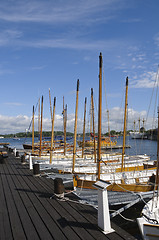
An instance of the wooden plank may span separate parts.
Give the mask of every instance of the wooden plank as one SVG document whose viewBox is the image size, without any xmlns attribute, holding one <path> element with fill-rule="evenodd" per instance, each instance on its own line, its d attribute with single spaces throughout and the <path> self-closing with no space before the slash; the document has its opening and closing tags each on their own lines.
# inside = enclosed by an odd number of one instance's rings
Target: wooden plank
<svg viewBox="0 0 159 240">
<path fill-rule="evenodd" d="M 89 221 L 95 224 L 97 224 L 97 210 L 91 206 L 84 204 L 78 205 L 80 204 L 74 204 L 73 206 L 75 209 L 77 211 L 84 215 L 88 220 Z M 111 221 L 111 227 L 116 231 L 113 233 L 111 233 L 107 235 L 111 239 L 117 239 L 115 238 L 124 239 L 133 239 L 131 240 L 135 239 L 135 238 L 125 231 L 119 227 Z M 110 236 L 111 234 L 111 238 Z M 71 202 L 70 203 L 71 205 Z"/>
<path fill-rule="evenodd" d="M 135 239 L 112 223 L 112 227 L 115 226 L 116 232 L 106 235 L 97 227 L 97 210 L 92 208 L 91 206 L 79 204 L 69 201 L 62 202 L 54 198 L 50 200 L 50 196 L 53 195 L 54 184 L 53 180 L 42 177 L 33 177 L 32 174 L 27 165 L 21 165 L 20 159 L 15 158 L 10 152 L 5 168 L 5 176 L 6 180 L 2 179 L 3 185 L 8 183 L 8 187 L 4 194 L 4 199 L 9 196 L 12 198 L 9 201 L 14 203 L 8 203 L 8 199 L 6 205 L 8 209 L 9 219 L 12 218 L 10 209 L 11 205 L 15 207 L 14 214 L 16 213 L 22 228 L 24 236 L 29 240 L 31 235 L 27 232 L 30 226 L 34 235 L 37 236 L 34 239 L 57 239 L 72 239 L 70 240 L 79 239 L 109 239 L 111 240 L 116 239 L 118 240 Z M 74 194 L 69 194 L 74 200 L 79 199 Z M 23 221 L 22 217 L 23 213 L 26 218 L 26 222 Z M 14 238 L 17 239 L 26 239 L 24 238 Z M 14 223 L 12 223 L 12 230 Z M 14 233 L 13 240 L 15 235 Z"/>
<path fill-rule="evenodd" d="M 35 195 L 40 193 L 38 188 L 37 187 L 33 189 L 32 186 L 30 179 L 32 179 L 32 181 L 37 181 L 37 179 L 31 176 L 32 177 L 27 178 L 19 175 L 18 178 L 21 178 L 20 181 L 23 185 L 22 187 L 24 188 L 26 192 L 29 192 L 29 197 L 32 202 L 32 205 L 34 205 L 34 208 L 37 209 L 37 210 L 41 216 L 44 222 L 42 223 L 47 225 L 48 231 L 50 231 L 55 239 L 66 239 L 66 234 L 67 236 L 69 232 L 68 229 L 65 231 L 65 235 L 62 230 L 63 229 L 59 229 L 56 224 L 54 220 L 55 215 L 53 211 L 52 213 L 52 208 L 49 207 L 48 211 L 45 210 L 45 205 L 41 205 L 40 198 L 39 198 Z M 72 233 L 71 234 L 72 238 L 69 239 L 71 239 L 75 238 L 78 239 L 77 235 Z M 45 198 L 41 198 L 44 200 L 45 200 Z M 18 171 L 20 171 L 19 168 Z M 58 218 L 59 220 L 59 215 Z M 51 217 L 50 215 L 51 213 Z M 19 190 L 20 192 L 20 189 Z"/>
<path fill-rule="evenodd" d="M 29 216 L 27 208 L 25 207 L 25 203 L 26 199 L 21 196 L 17 190 L 18 183 L 17 178 L 17 177 L 13 171 L 11 175 L 11 171 L 8 170 L 10 168 L 8 165 L 8 169 L 5 169 L 6 177 L 7 175 L 8 182 L 10 186 L 10 188 L 12 192 L 13 199 L 15 203 L 19 216 L 21 222 L 27 239 L 39 239 L 39 236 L 33 224 L 32 223 L 30 216 Z M 21 193 L 24 195 L 24 192 Z"/>
<path fill-rule="evenodd" d="M 91 206 L 83 204 L 75 204 L 71 206 L 74 207 L 76 211 L 80 212 L 79 213 L 84 215 L 84 217 L 86 217 L 88 221 L 92 222 L 93 224 L 97 224 L 97 210 Z M 107 235 L 107 237 L 110 237 L 110 239 L 116 239 L 114 238 L 123 239 L 135 239 L 135 238 L 125 231 L 112 222 L 111 221 L 112 228 L 116 231 Z M 68 197 L 74 200 L 77 201 L 77 197 L 74 194 L 70 193 Z M 45 179 L 44 177 L 41 179 Z M 46 181 L 44 180 L 43 180 L 44 182 Z M 71 202 L 68 203 L 71 204 Z M 46 180 L 47 182 L 47 179 Z"/>
<path fill-rule="evenodd" d="M 32 189 L 28 187 L 21 177 L 20 175 L 16 178 L 19 178 L 19 183 L 21 183 L 21 187 L 16 189 L 21 193 L 21 194 L 25 192 L 26 194 L 26 195 L 24 199 L 25 202 L 27 197 L 27 199 L 29 204 L 36 214 L 34 212 L 34 216 L 32 213 L 30 216 L 32 219 L 32 220 L 36 226 L 38 232 L 41 238 L 44 239 L 46 238 L 49 239 L 55 238 L 56 239 L 65 239 L 65 237 L 59 229 L 56 229 L 56 226 L 52 220 L 48 215 L 46 217 L 45 209 L 42 208 L 39 202 L 35 197 Z M 51 231 L 47 229 L 49 224 L 51 227 Z M 27 205 L 26 207 L 28 208 L 29 206 Z M 47 219 L 46 221 L 45 223 L 45 219 Z M 26 175 L 25 178 L 27 179 Z"/>
<path fill-rule="evenodd" d="M 158 238 L 159 240 L 159 234 L 154 234 L 146 233 L 146 236 Z"/>
<path fill-rule="evenodd" d="M 40 184 L 39 185 L 40 179 L 37 179 L 31 178 L 26 180 L 30 180 L 30 182 L 28 183 L 32 190 L 33 191 L 35 191 L 35 195 L 37 195 L 37 197 L 43 206 L 47 211 L 48 212 L 56 219 L 57 223 L 61 230 L 66 235 L 68 239 L 81 239 L 81 235 L 77 235 L 79 234 L 74 230 L 74 227 L 70 226 L 68 221 L 69 220 L 65 218 L 61 212 L 60 206 L 58 206 L 58 208 L 55 207 L 56 201 L 52 204 L 49 204 L 54 201 L 50 198 L 46 199 L 42 197 L 41 199 L 38 195 L 42 193 L 43 193 L 44 190 Z M 70 218 L 70 212 L 68 215 L 68 218 Z M 49 197 L 53 194 L 51 192 L 51 194 Z M 86 230 L 82 230 L 82 232 L 84 231 Z M 89 240 L 89 235 L 88 238 Z M 36 179 L 36 183 L 35 181 Z M 52 226 L 51 227 L 52 229 Z"/>
<path fill-rule="evenodd" d="M 83 213 L 84 216 L 88 221 L 89 222 L 93 223 L 96 227 L 97 228 L 97 232 L 95 236 L 97 237 L 101 237 L 101 233 L 98 228 L 97 225 L 97 210 L 91 206 L 83 204 L 78 204 L 78 197 L 71 193 L 70 192 L 69 197 L 71 194 L 71 199 L 74 199 L 72 200 L 77 201 L 77 204 L 72 204 L 69 200 L 68 203 L 75 209 L 75 213 L 77 210 L 80 215 L 82 215 Z M 120 229 L 120 233 L 122 230 L 122 236 L 119 236 L 119 234 L 115 232 L 111 233 L 105 236 L 111 239 L 125 239 L 125 235 L 127 238 L 129 234 L 119 228 L 118 227 L 118 231 Z M 43 177 L 42 177 L 43 182 L 49 180 Z M 47 186 L 48 191 L 49 189 L 49 184 L 47 183 L 45 187 Z M 70 209 L 71 214 L 72 212 L 72 210 L 74 209 Z M 94 235 L 94 232 L 90 233 Z M 67 209 L 68 209 L 68 207 L 64 207 Z M 51 180 L 50 183 L 52 186 Z M 130 238 L 133 239 L 134 239 L 134 237 Z M 115 226 L 114 223 L 113 225 Z M 94 229 L 93 232 L 95 229 L 94 227 Z M 78 216 L 77 217 L 78 219 Z M 124 236 L 123 235 L 124 233 Z"/>
<path fill-rule="evenodd" d="M 0 239 L 13 239 L 13 235 L 12 235 L 10 223 L 7 209 L 6 200 L 4 194 L 3 187 L 3 183 L 1 177 L 2 174 L 4 174 L 2 170 L 2 165 L 0 165 L 0 171 L 1 169 L 0 178 Z"/>
<path fill-rule="evenodd" d="M 92 239 L 95 235 L 95 239 L 98 237 L 103 237 L 103 234 L 106 240 L 107 239 L 106 235 L 99 231 L 97 224 L 92 224 L 88 221 L 86 221 L 84 217 L 76 211 L 69 205 L 64 206 L 62 201 L 60 204 L 56 201 L 51 205 L 57 209 L 59 209 L 61 215 L 63 216 L 62 219 L 67 221 L 69 223 L 67 224 L 72 224 L 72 226 L 75 230 L 80 236 L 81 238 L 86 239 Z M 38 189 L 39 189 L 41 182 L 41 177 L 40 180 L 38 179 L 36 187 L 37 187 L 38 184 Z M 50 190 L 49 186 L 48 188 L 48 192 Z M 95 233 L 99 235 L 100 236 L 96 236 Z M 41 190 L 43 190 L 42 186 L 41 185 Z M 68 209 L 69 207 L 69 211 Z M 92 228 L 92 232 L 91 230 Z M 46 186 L 45 187 L 46 189 Z M 79 220 L 76 220 L 77 219 Z"/>
<path fill-rule="evenodd" d="M 149 223 L 144 223 L 144 226 L 151 227 L 159 228 L 159 225 L 157 225 Z"/>
<path fill-rule="evenodd" d="M 55 207 L 55 203 L 57 205 L 56 207 L 59 211 L 62 216 L 60 220 L 60 224 L 62 222 L 67 222 L 67 224 L 72 225 L 71 227 L 75 229 L 75 232 L 79 234 L 80 238 L 87 239 L 85 238 L 90 239 L 94 238 L 94 232 L 91 236 L 88 232 L 89 231 L 85 229 L 86 227 L 86 226 L 93 229 L 96 227 L 89 222 L 85 222 L 79 221 L 78 217 L 78 215 L 76 219 L 75 217 L 77 216 L 72 216 L 72 209 L 69 211 L 63 207 L 61 209 L 61 203 L 60 205 L 55 202 L 54 202 L 53 206 Z M 36 178 L 37 182 L 36 182 L 36 186 L 32 186 L 32 188 L 39 189 L 40 187 L 40 191 L 43 191 L 43 187 L 41 185 L 41 178 Z M 103 233 L 100 233 L 98 229 L 97 233 L 98 232 L 101 234 L 99 235 L 103 235 Z M 45 209 L 47 205 L 47 204 L 45 201 Z M 35 184 L 35 183 L 32 182 L 32 184 Z M 76 220 L 77 218 L 78 220 L 78 221 Z M 50 190 L 49 188 L 48 190 Z M 83 220 L 84 221 L 84 217 Z M 31 181 L 31 178 L 30 179 Z M 79 216 L 80 218 L 80 215 Z M 66 226 L 66 223 L 65 224 Z"/>
<path fill-rule="evenodd" d="M 8 209 L 8 213 L 10 221 L 11 230 L 13 234 L 13 239 L 26 239 L 25 233 L 24 233 L 22 224 L 21 223 L 16 206 L 14 201 L 13 200 L 12 192 L 11 191 L 7 180 L 7 176 L 5 174 L 0 177 L 2 177 L 2 181 L 4 188 L 4 193 L 6 201 L 7 209 Z"/>
</svg>

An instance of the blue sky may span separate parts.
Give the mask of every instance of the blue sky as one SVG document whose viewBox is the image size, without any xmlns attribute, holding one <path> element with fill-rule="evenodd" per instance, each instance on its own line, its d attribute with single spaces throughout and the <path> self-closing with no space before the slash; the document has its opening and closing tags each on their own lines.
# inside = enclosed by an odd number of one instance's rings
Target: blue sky
<svg viewBox="0 0 159 240">
<path fill-rule="evenodd" d="M 1 85 L 0 104 L 0 134 L 14 132 L 24 131 L 29 125 L 32 112 L 32 106 L 36 104 L 40 96 L 44 95 L 44 130 L 50 130 L 49 88 L 50 88 L 52 100 L 56 96 L 57 100 L 56 109 L 56 113 L 55 130 L 62 130 L 62 115 L 63 95 L 68 108 L 68 119 L 67 130 L 73 131 L 74 121 L 75 99 L 76 81 L 80 80 L 79 104 L 78 121 L 78 131 L 81 131 L 82 127 L 84 103 L 84 98 L 87 97 L 87 122 L 89 122 L 90 94 L 90 89 L 94 88 L 94 97 L 96 113 L 97 117 L 98 95 L 98 68 L 99 53 L 102 52 L 103 58 L 103 131 L 107 131 L 107 118 L 105 112 L 108 107 L 110 114 L 110 125 L 111 129 L 122 130 L 123 108 L 125 85 L 125 80 L 128 75 L 129 79 L 129 127 L 132 128 L 134 120 L 146 118 L 149 105 L 159 62 L 159 16 L 158 12 L 159 8 L 159 0 L 81 0 L 77 1 L 73 0 L 61 0 L 57 1 L 53 0 L 22 0 L 1 0 L 0 9 L 0 78 Z M 151 117 L 149 116 L 147 128 L 150 128 Z"/>
</svg>

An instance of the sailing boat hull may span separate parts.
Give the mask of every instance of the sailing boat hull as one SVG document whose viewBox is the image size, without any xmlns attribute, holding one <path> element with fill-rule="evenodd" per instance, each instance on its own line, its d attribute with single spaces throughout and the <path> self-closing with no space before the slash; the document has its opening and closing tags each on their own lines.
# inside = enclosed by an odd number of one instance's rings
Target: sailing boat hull
<svg viewBox="0 0 159 240">
<path fill-rule="evenodd" d="M 142 217 L 138 218 L 137 217 L 137 222 L 142 235 L 143 239 L 148 240 L 158 240 L 159 238 L 159 210 L 158 206 L 159 202 L 158 196 L 155 196 L 145 205 L 142 211 Z"/>
<path fill-rule="evenodd" d="M 156 224 L 150 223 L 142 217 L 140 218 L 137 219 L 137 220 L 141 234 L 142 234 L 144 240 L 158 240 L 159 238 L 159 224 Z"/>
<path fill-rule="evenodd" d="M 150 184 L 145 183 L 141 184 L 139 183 L 133 184 L 129 184 L 121 183 L 119 184 L 113 183 L 107 187 L 107 190 L 112 191 L 125 192 L 129 191 L 138 192 L 145 192 L 152 191 L 154 188 L 154 186 Z M 93 186 L 93 184 L 97 181 L 85 180 L 87 181 L 78 178 L 78 176 L 75 176 L 73 177 L 74 187 L 76 187 L 90 189 L 96 189 Z"/>
</svg>

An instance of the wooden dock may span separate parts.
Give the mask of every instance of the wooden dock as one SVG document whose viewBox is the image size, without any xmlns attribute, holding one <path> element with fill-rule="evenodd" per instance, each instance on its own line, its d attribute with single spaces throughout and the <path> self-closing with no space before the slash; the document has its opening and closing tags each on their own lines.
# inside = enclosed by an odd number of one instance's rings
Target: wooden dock
<svg viewBox="0 0 159 240">
<path fill-rule="evenodd" d="M 77 240 L 79 239 L 88 240 L 94 239 L 131 240 L 136 239 L 112 223 L 112 228 L 116 231 L 106 235 L 97 227 L 97 210 L 90 206 L 78 203 L 78 198 L 72 193 L 68 193 L 66 201 L 61 201 L 54 197 L 50 198 L 54 192 L 54 182 L 52 179 L 48 179 L 44 177 L 34 177 L 32 173 L 29 169 L 28 165 L 22 165 L 20 158 L 14 157 L 13 153 L 9 152 L 5 162 L 0 164 L 0 239 L 5 240 L 13 240 L 11 239 L 20 240 L 26 239 L 33 240 L 40 239 L 44 240 L 58 239 L 56 240 L 69 239 Z"/>
</svg>

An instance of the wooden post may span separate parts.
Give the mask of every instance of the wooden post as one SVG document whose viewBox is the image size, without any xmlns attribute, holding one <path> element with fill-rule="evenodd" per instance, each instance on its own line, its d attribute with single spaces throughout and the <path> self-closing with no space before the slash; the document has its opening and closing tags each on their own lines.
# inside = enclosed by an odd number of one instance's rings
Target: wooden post
<svg viewBox="0 0 159 240">
<path fill-rule="evenodd" d="M 74 173 L 75 164 L 75 160 L 76 148 L 76 142 L 77 128 L 77 121 L 78 107 L 78 101 L 79 87 L 79 79 L 77 80 L 77 84 L 76 99 L 76 103 L 75 114 L 75 118 L 74 133 L 74 138 L 73 153 L 73 160 L 72 173 Z"/>
<path fill-rule="evenodd" d="M 34 152 L 34 107 L 33 105 L 33 110 L 32 123 L 32 155 Z"/>
<path fill-rule="evenodd" d="M 67 108 L 66 110 L 67 106 L 67 104 L 65 109 L 64 104 L 64 95 L 63 97 L 63 113 L 62 111 L 63 116 L 63 120 L 64 134 L 64 155 L 66 155 L 66 120 Z"/>
<path fill-rule="evenodd" d="M 98 115 L 98 156 L 97 160 L 98 176 L 98 181 L 100 178 L 100 169 L 101 153 L 101 132 L 102 116 L 102 53 L 100 53 L 99 60 L 99 100 Z"/>
<path fill-rule="evenodd" d="M 90 113 L 90 141 L 92 141 L 92 135 L 91 134 L 93 133 L 92 128 L 92 100 L 91 98 L 91 102 Z"/>
<path fill-rule="evenodd" d="M 38 132 L 40 138 L 40 98 L 39 98 L 38 111 Z"/>
<path fill-rule="evenodd" d="M 135 123 L 136 123 L 134 119 L 134 133 L 136 131 L 135 127 Z"/>
<path fill-rule="evenodd" d="M 95 129 L 94 114 L 94 107 L 93 92 L 93 88 L 91 88 L 91 98 L 92 112 L 93 127 L 93 132 L 94 146 L 94 161 L 96 164 L 96 146 L 95 133 Z"/>
<path fill-rule="evenodd" d="M 128 91 L 128 76 L 126 79 L 126 88 L 125 101 L 125 105 L 124 120 L 124 125 L 123 138 L 123 142 L 122 155 L 122 159 L 121 172 L 123 172 L 124 168 L 124 161 L 125 147 L 126 132 L 126 128 L 127 114 L 127 105 Z"/>
<path fill-rule="evenodd" d="M 66 130 L 67 116 L 67 103 L 66 106 L 64 110 L 64 155 L 66 155 Z"/>
<path fill-rule="evenodd" d="M 64 95 L 63 98 L 63 112 L 62 110 L 63 118 L 63 122 L 64 136 L 64 140 L 65 138 L 65 113 L 64 100 Z M 64 156 L 65 154 L 65 142 L 64 144 Z"/>
<path fill-rule="evenodd" d="M 108 129 L 109 139 L 111 137 L 110 132 L 110 128 L 109 115 L 109 110 L 107 110 L 108 122 Z"/>
<path fill-rule="evenodd" d="M 138 121 L 139 121 L 139 134 L 140 132 L 140 117 Z"/>
<path fill-rule="evenodd" d="M 87 98 L 85 97 L 84 111 L 84 116 L 83 129 L 83 135 L 82 148 L 82 159 L 84 155 L 85 139 L 85 128 L 86 114 L 86 110 Z"/>
<path fill-rule="evenodd" d="M 41 106 L 41 121 L 40 134 L 40 144 L 39 155 L 41 158 L 41 154 L 42 148 L 41 150 L 42 144 L 42 127 L 43 113 L 43 97 L 42 95 Z"/>
<path fill-rule="evenodd" d="M 51 121 L 52 119 L 52 107 L 51 98 L 50 87 L 49 89 L 49 95 L 50 107 Z"/>
<path fill-rule="evenodd" d="M 50 164 L 52 164 L 52 159 L 53 149 L 54 135 L 54 126 L 55 112 L 56 98 L 55 96 L 54 99 L 53 111 L 52 122 L 52 132 L 51 139 L 50 154 Z"/>
</svg>

